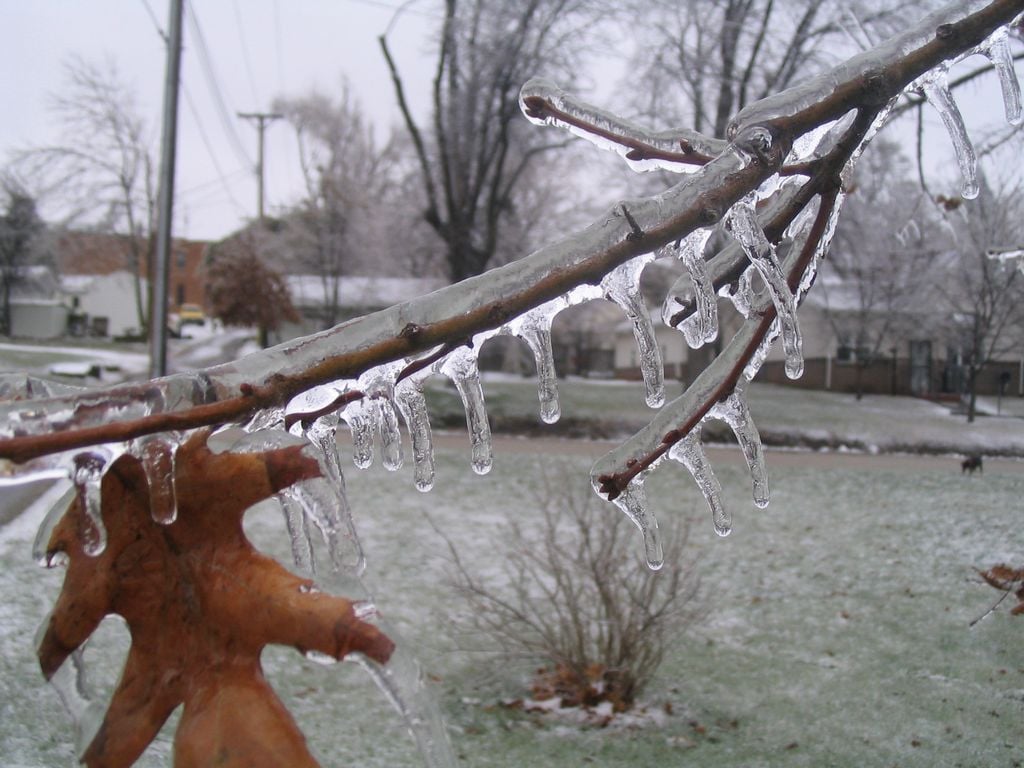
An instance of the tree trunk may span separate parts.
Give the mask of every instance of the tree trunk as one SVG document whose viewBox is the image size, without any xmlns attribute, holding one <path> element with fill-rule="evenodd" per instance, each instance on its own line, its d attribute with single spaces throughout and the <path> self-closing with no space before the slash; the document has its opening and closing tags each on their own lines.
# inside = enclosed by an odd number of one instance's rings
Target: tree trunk
<svg viewBox="0 0 1024 768">
<path fill-rule="evenodd" d="M 968 377 L 968 398 L 967 423 L 973 423 L 976 415 L 976 403 L 977 399 L 976 390 L 976 382 L 978 371 L 974 366 L 970 366 Z"/>
</svg>

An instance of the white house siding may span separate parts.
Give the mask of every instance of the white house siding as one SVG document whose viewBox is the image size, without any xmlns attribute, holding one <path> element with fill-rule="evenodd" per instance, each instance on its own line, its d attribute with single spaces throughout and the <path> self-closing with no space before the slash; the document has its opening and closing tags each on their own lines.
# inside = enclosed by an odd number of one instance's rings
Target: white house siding
<svg viewBox="0 0 1024 768">
<path fill-rule="evenodd" d="M 90 325 L 98 318 L 107 318 L 107 333 L 111 336 L 120 336 L 140 330 L 140 325 L 135 296 L 135 278 L 129 271 L 116 271 L 106 275 L 74 276 L 62 281 L 67 292 L 79 300 L 75 311 L 88 316 Z M 140 289 L 145 303 L 148 289 L 147 281 L 143 278 Z"/>
<path fill-rule="evenodd" d="M 67 327 L 68 308 L 57 300 L 35 299 L 16 300 L 11 301 L 11 335 L 16 338 L 53 339 L 63 335 Z"/>
</svg>

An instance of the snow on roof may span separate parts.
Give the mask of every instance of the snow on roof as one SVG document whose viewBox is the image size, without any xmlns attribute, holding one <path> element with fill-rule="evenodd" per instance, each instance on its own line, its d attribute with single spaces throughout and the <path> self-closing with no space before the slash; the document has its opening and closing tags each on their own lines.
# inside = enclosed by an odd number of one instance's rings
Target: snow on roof
<svg viewBox="0 0 1024 768">
<path fill-rule="evenodd" d="M 341 276 L 339 280 L 339 302 L 342 307 L 387 307 L 434 291 L 447 283 L 441 278 L 410 278 L 367 276 Z M 295 306 L 315 306 L 324 304 L 325 289 L 323 279 L 316 275 L 286 275 L 285 279 Z"/>
</svg>

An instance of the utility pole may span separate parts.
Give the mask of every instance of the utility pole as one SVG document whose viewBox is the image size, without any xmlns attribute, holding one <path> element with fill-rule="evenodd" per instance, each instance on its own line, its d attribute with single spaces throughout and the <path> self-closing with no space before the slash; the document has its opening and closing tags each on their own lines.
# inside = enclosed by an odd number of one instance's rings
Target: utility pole
<svg viewBox="0 0 1024 768">
<path fill-rule="evenodd" d="M 255 121 L 258 134 L 258 154 L 256 170 L 258 189 L 258 219 L 261 223 L 264 219 L 264 136 L 267 125 L 274 120 L 281 119 L 285 116 L 279 113 L 240 113 L 236 114 L 240 118 Z"/>
<path fill-rule="evenodd" d="M 150 318 L 150 372 L 153 377 L 165 376 L 167 371 L 167 292 L 172 234 L 173 200 L 176 154 L 176 134 L 182 39 L 183 0 L 171 0 L 164 96 L 160 175 L 158 201 L 158 226 L 155 259 L 150 272 L 151 283 Z"/>
</svg>

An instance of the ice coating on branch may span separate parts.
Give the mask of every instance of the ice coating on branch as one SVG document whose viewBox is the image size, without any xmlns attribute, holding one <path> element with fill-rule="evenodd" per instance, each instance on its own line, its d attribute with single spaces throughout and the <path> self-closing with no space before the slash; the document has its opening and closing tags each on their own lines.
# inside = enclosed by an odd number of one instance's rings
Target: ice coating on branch
<svg viewBox="0 0 1024 768">
<path fill-rule="evenodd" d="M 704 256 L 704 251 L 713 231 L 706 229 L 700 229 L 695 231 L 681 241 L 676 253 L 685 270 L 693 288 L 694 311 L 683 320 L 677 327 L 681 329 L 689 347 L 695 349 L 714 341 L 718 335 L 718 322 L 717 299 Z M 666 325 L 671 325 L 671 318 L 683 308 L 676 298 L 670 295 L 664 304 L 663 317 Z"/>
<path fill-rule="evenodd" d="M 696 166 L 688 164 L 682 160 L 688 154 L 699 153 L 708 157 L 715 157 L 725 148 L 726 143 L 689 130 L 652 133 L 612 113 L 579 100 L 548 80 L 534 78 L 523 85 L 520 94 L 520 107 L 527 118 L 535 124 L 559 127 L 589 141 L 601 149 L 613 152 L 624 158 L 632 170 L 639 172 L 661 169 L 678 173 L 695 170 Z M 566 114 L 566 118 L 553 114 L 550 107 Z M 585 125 L 575 125 L 566 120 L 577 121 Z M 660 152 L 670 157 L 657 157 Z"/>
<path fill-rule="evenodd" d="M 939 113 L 950 137 L 963 179 L 961 193 L 965 199 L 975 199 L 979 193 L 976 152 L 966 130 L 962 115 L 949 89 L 948 65 L 937 68 L 917 81 L 916 86 L 923 94 L 930 105 Z"/>
<path fill-rule="evenodd" d="M 427 406 L 421 383 L 418 378 L 411 377 L 398 383 L 395 388 L 395 403 L 407 426 L 411 439 L 414 467 L 414 481 L 416 489 L 423 492 L 430 491 L 434 483 L 435 470 L 432 441 L 432 434 Z"/>
<path fill-rule="evenodd" d="M 489 472 L 492 466 L 491 433 L 482 388 L 476 350 L 468 346 L 462 346 L 455 350 L 437 365 L 436 370 L 450 378 L 458 391 L 466 413 L 467 426 L 471 443 L 471 464 L 474 471 L 481 475 Z"/>
<path fill-rule="evenodd" d="M 987 40 L 978 47 L 977 52 L 982 54 L 990 60 L 998 76 L 1003 99 L 1006 118 L 1011 125 L 1020 125 L 1022 121 L 1021 88 L 1015 70 L 1013 58 L 1008 41 L 1009 31 L 1007 27 L 1002 27 L 994 32 Z"/>
<path fill-rule="evenodd" d="M 730 427 L 735 435 L 747 463 L 751 478 L 754 505 L 764 509 L 769 503 L 769 485 L 764 453 L 759 433 L 753 421 L 742 389 L 737 389 L 728 398 L 715 404 L 709 412 L 708 417 L 723 421 Z"/>
<path fill-rule="evenodd" d="M 660 407 L 664 401 L 664 371 L 661 351 L 656 338 L 653 324 L 640 289 L 640 277 L 645 266 L 655 259 L 654 254 L 649 253 L 634 257 L 606 275 L 600 284 L 605 296 L 620 307 L 632 324 L 634 339 L 638 347 L 640 367 L 645 387 L 647 405 L 653 408 Z"/>
<path fill-rule="evenodd" d="M 76 495 L 83 508 L 88 524 L 82 533 L 83 547 L 86 554 L 92 556 L 99 555 L 105 548 L 107 540 L 106 530 L 102 518 L 101 484 L 105 469 L 111 465 L 109 454 L 98 449 L 75 454 L 73 459 L 72 480 L 76 489 Z"/>
<path fill-rule="evenodd" d="M 175 459 L 178 443 L 173 440 L 167 440 L 157 437 L 140 439 L 136 452 L 143 466 L 149 487 L 150 509 L 153 520 L 160 524 L 169 525 L 177 519 L 177 508 L 175 484 Z"/>
<path fill-rule="evenodd" d="M 692 475 L 707 503 L 712 513 L 714 529 L 717 535 L 724 537 L 730 535 L 732 528 L 731 515 L 726 511 L 722 499 L 722 487 L 712 468 L 702 444 L 700 427 L 697 427 L 682 439 L 673 445 L 668 454 L 669 458 L 684 465 Z"/>
<path fill-rule="evenodd" d="M 788 377 L 794 379 L 799 378 L 803 372 L 802 340 L 797 319 L 794 297 L 788 286 L 786 277 L 778 261 L 774 247 L 767 239 L 758 221 L 752 205 L 746 201 L 740 201 L 731 208 L 726 218 L 726 226 L 736 240 L 740 243 L 751 262 L 757 269 L 767 287 L 776 311 L 781 330 L 785 355 L 785 369 Z"/>
<path fill-rule="evenodd" d="M 510 325 L 513 333 L 524 341 L 530 349 L 535 359 L 538 382 L 538 396 L 540 403 L 540 415 L 543 422 L 550 424 L 556 423 L 560 417 L 560 410 L 552 346 L 551 328 L 554 317 L 561 308 L 561 302 L 550 302 L 534 310 L 523 315 Z"/>
</svg>

